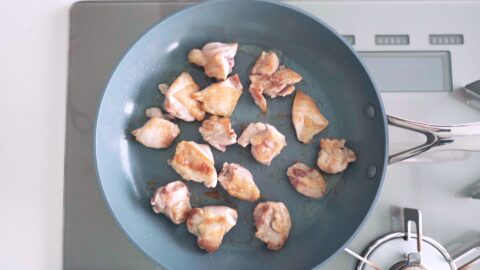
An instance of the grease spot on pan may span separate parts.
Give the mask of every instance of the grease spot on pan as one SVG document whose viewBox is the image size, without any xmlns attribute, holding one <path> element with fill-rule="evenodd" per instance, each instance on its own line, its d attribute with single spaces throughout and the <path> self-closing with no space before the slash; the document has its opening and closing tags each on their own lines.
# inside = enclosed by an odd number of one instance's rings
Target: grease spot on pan
<svg viewBox="0 0 480 270">
<path fill-rule="evenodd" d="M 303 210 L 302 212 L 303 218 L 307 220 L 313 218 L 320 208 L 320 203 L 317 201 L 308 201 L 303 204 Z"/>
<path fill-rule="evenodd" d="M 364 114 L 368 119 L 372 119 L 374 118 L 376 114 L 376 110 L 374 106 L 371 104 L 367 104 L 366 106 L 365 104 L 364 110 Z"/>
<path fill-rule="evenodd" d="M 367 177 L 371 179 L 375 177 L 377 173 L 378 169 L 377 170 L 377 165 L 373 163 L 369 165 L 368 164 L 366 171 L 366 173 Z"/>
</svg>

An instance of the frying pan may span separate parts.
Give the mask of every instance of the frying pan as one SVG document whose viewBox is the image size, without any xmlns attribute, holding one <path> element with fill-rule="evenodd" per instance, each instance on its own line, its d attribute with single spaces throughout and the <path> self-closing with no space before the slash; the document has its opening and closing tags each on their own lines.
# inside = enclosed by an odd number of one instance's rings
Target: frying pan
<svg viewBox="0 0 480 270">
<path fill-rule="evenodd" d="M 282 3 L 266 1 L 207 1 L 185 9 L 163 20 L 148 31 L 129 49 L 112 74 L 99 105 L 96 122 L 94 151 L 98 178 L 105 200 L 118 224 L 131 241 L 147 256 L 164 268 L 173 269 L 307 269 L 323 264 L 350 241 L 367 218 L 379 194 L 387 165 L 438 146 L 473 150 L 467 144 L 455 145 L 456 135 L 478 133 L 478 126 L 435 127 L 391 117 L 388 121 L 379 94 L 366 69 L 353 50 L 329 27 L 314 16 Z M 290 236 L 283 249 L 277 252 L 270 251 L 255 237 L 252 213 L 255 203 L 244 202 L 230 197 L 220 188 L 211 190 L 198 183 L 187 182 L 192 197 L 191 202 L 194 207 L 209 205 L 228 205 L 238 209 L 239 217 L 237 225 L 226 235 L 220 248 L 216 253 L 208 254 L 196 247 L 196 237 L 189 233 L 184 225 L 175 225 L 163 216 L 154 214 L 148 202 L 156 187 L 181 178 L 166 162 L 174 154 L 175 144 L 164 150 L 149 149 L 134 141 L 129 132 L 146 122 L 145 108 L 162 105 L 163 97 L 157 90 L 158 83 L 170 83 L 183 71 L 188 71 L 202 88 L 213 82 L 205 77 L 202 70 L 187 63 L 186 55 L 193 48 L 199 48 L 211 41 L 240 43 L 233 72 L 239 74 L 245 90 L 232 116 L 233 127 L 238 135 L 249 122 L 269 122 L 286 136 L 288 145 L 269 167 L 261 165 L 252 158 L 249 150 L 236 145 L 230 146 L 225 154 L 213 149 L 217 171 L 224 162 L 239 162 L 251 171 L 261 191 L 263 200 L 284 202 L 290 212 L 293 224 Z M 296 86 L 314 98 L 330 123 L 328 129 L 317 136 L 311 144 L 303 145 L 296 139 L 291 119 L 292 96 L 268 100 L 269 112 L 263 115 L 248 94 L 248 73 L 261 50 L 274 50 L 279 54 L 282 63 L 301 74 L 304 80 Z M 346 138 L 348 146 L 355 150 L 359 159 L 342 174 L 325 176 L 329 186 L 327 195 L 322 200 L 315 200 L 302 196 L 291 187 L 285 170 L 296 161 L 301 161 L 313 167 L 319 150 L 319 139 L 325 137 Z M 427 144 L 388 158 L 387 121 L 428 135 Z M 199 123 L 188 123 L 177 121 L 182 132 L 176 141 L 189 140 L 204 143 L 198 133 Z"/>
</svg>

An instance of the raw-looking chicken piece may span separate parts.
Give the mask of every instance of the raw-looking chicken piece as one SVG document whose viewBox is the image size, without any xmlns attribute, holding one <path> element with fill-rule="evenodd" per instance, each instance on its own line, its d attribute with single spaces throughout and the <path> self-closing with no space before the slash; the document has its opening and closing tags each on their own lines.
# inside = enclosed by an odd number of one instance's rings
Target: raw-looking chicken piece
<svg viewBox="0 0 480 270">
<path fill-rule="evenodd" d="M 274 126 L 268 124 L 257 122 L 259 123 L 250 123 L 239 138 L 237 142 L 243 147 L 245 147 L 250 144 L 252 144 L 251 148 L 251 152 L 255 159 L 260 163 L 264 165 L 270 165 L 272 159 L 279 155 L 281 151 L 287 144 L 285 138 Z"/>
<path fill-rule="evenodd" d="M 238 45 L 237 43 L 228 44 L 216 42 L 212 42 L 205 45 L 202 50 L 196 49 L 191 50 L 188 56 L 188 61 L 196 65 L 204 67 L 204 71 L 207 76 L 215 78 L 218 80 L 225 80 L 230 72 L 232 71 L 234 64 L 234 58 L 237 51 Z"/>
<path fill-rule="evenodd" d="M 226 117 L 220 117 L 213 115 L 208 118 L 202 122 L 202 126 L 199 128 L 200 135 L 201 133 L 203 139 L 209 143 L 212 146 L 220 151 L 225 152 L 226 150 L 226 146 L 231 145 L 236 143 L 237 136 L 235 132 L 232 128 L 230 118 Z"/>
<path fill-rule="evenodd" d="M 165 119 L 156 116 L 152 117 L 141 127 L 132 131 L 131 134 L 135 136 L 136 140 L 142 144 L 147 147 L 158 149 L 164 148 L 168 148 L 180 133 L 179 127 L 175 124 Z"/>
<path fill-rule="evenodd" d="M 180 174 L 183 179 L 203 183 L 206 187 L 213 188 L 217 185 L 217 174 L 214 165 L 214 159 L 210 147 L 206 144 L 201 144 L 191 141 L 182 141 L 177 145 L 174 157 L 170 160 L 170 164 L 177 173 Z"/>
<path fill-rule="evenodd" d="M 156 117 L 161 118 L 165 118 L 165 117 L 162 112 L 160 108 L 155 107 L 151 107 L 151 108 L 146 109 L 145 114 L 148 118 Z"/>
<path fill-rule="evenodd" d="M 253 202 L 260 198 L 260 192 L 253 179 L 253 175 L 247 169 L 240 165 L 235 163 L 227 163 L 225 162 L 221 171 L 218 177 L 220 184 L 228 193 L 230 195 L 239 199 Z"/>
<path fill-rule="evenodd" d="M 199 87 L 194 81 L 192 77 L 187 72 L 183 72 L 176 79 L 173 83 L 168 89 L 165 94 L 164 108 L 170 115 L 188 122 L 191 122 L 196 120 L 199 121 L 203 120 L 205 116 L 205 111 L 201 108 L 201 104 L 197 101 L 192 98 L 192 94 L 199 91 Z M 162 88 L 159 85 L 159 89 L 162 89 Z"/>
<path fill-rule="evenodd" d="M 243 88 L 237 74 L 235 74 L 224 81 L 211 84 L 211 85 L 199 92 L 193 93 L 192 96 L 195 100 L 201 102 L 201 108 L 206 111 L 212 114 L 222 116 L 231 116 L 240 97 L 242 93 Z"/>
<path fill-rule="evenodd" d="M 300 91 L 297 91 L 293 102 L 292 111 L 292 120 L 296 133 L 298 140 L 305 144 L 310 143 L 314 136 L 319 133 L 327 127 L 329 123 L 327 119 L 322 115 L 314 100 L 311 97 Z"/>
<path fill-rule="evenodd" d="M 311 198 L 318 199 L 322 197 L 326 194 L 327 190 L 327 184 L 324 179 L 320 172 L 316 169 L 311 168 L 306 165 L 302 163 L 296 163 L 288 168 L 287 174 L 293 187 L 300 193 L 306 196 Z"/>
<path fill-rule="evenodd" d="M 151 199 L 152 210 L 156 213 L 162 213 L 166 216 L 171 219 L 172 222 L 176 224 L 180 224 L 186 221 L 189 214 L 191 210 L 190 200 L 190 194 L 187 187 L 183 182 L 179 181 L 175 181 L 163 186 L 158 188 Z"/>
<path fill-rule="evenodd" d="M 224 206 L 207 206 L 202 208 L 193 208 L 191 211 L 186 223 L 189 232 L 197 236 L 197 243 L 201 249 L 203 249 L 210 253 L 215 252 L 220 246 L 224 236 L 228 232 L 235 226 L 238 218 L 237 210 Z"/>
<path fill-rule="evenodd" d="M 321 139 L 320 144 L 321 149 L 318 156 L 317 165 L 322 171 L 333 174 L 338 173 L 343 171 L 348 167 L 348 163 L 356 161 L 356 155 L 354 151 L 346 147 L 344 139 Z"/>
<path fill-rule="evenodd" d="M 255 234 L 256 237 L 267 244 L 267 248 L 273 250 L 277 251 L 281 249 L 288 238 L 291 227 L 291 219 L 287 207 L 281 202 L 261 202 L 255 208 L 253 214 L 254 220 L 257 230 Z"/>
<path fill-rule="evenodd" d="M 281 67 L 279 68 L 279 60 L 277 55 L 273 52 L 263 52 L 260 56 L 253 67 L 249 78 L 251 82 L 249 90 L 256 104 L 265 112 L 267 111 L 267 105 L 266 100 L 263 94 L 270 96 L 272 98 L 279 96 L 283 97 L 292 94 L 295 89 L 294 84 L 299 82 L 303 79 L 299 74 L 289 68 Z"/>
<path fill-rule="evenodd" d="M 151 107 L 147 109 L 146 108 L 145 115 L 149 118 L 156 117 L 165 119 L 166 120 L 173 120 L 174 118 L 172 115 L 168 114 L 164 114 L 160 108 L 156 107 Z"/>
</svg>

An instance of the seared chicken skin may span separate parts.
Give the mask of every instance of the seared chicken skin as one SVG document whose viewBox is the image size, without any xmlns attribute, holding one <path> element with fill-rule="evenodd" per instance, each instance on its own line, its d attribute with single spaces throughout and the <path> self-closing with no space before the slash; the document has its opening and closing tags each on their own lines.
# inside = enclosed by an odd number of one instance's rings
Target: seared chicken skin
<svg viewBox="0 0 480 270">
<path fill-rule="evenodd" d="M 322 171 L 333 174 L 338 173 L 343 171 L 348 167 L 348 163 L 356 161 L 356 156 L 354 151 L 346 147 L 344 138 L 340 140 L 334 139 L 321 139 L 320 144 L 321 149 L 318 156 L 317 165 Z"/>
<path fill-rule="evenodd" d="M 235 226 L 238 218 L 237 210 L 224 206 L 207 206 L 202 208 L 196 208 L 192 209 L 186 223 L 189 232 L 197 236 L 197 243 L 201 249 L 203 249 L 210 253 L 215 252 L 220 246 L 224 236 L 227 233 Z"/>
<path fill-rule="evenodd" d="M 270 75 L 277 71 L 279 67 L 279 59 L 275 52 L 268 52 L 262 51 L 261 55 L 260 55 L 252 69 L 251 74 L 264 75 Z"/>
<path fill-rule="evenodd" d="M 328 126 L 329 122 L 321 113 L 315 102 L 311 97 L 300 91 L 297 91 L 293 102 L 292 111 L 292 120 L 296 133 L 298 140 L 306 144 L 311 142 L 312 138 L 323 130 Z"/>
<path fill-rule="evenodd" d="M 292 94 L 295 89 L 294 84 L 299 82 L 303 79 L 299 74 L 288 68 L 282 68 L 281 68 L 270 76 L 260 75 L 260 77 L 253 75 L 251 80 L 253 85 L 258 85 L 257 82 L 261 83 L 260 84 L 260 88 L 263 89 L 263 93 L 272 98 L 279 96 L 284 97 L 288 95 Z"/>
<path fill-rule="evenodd" d="M 139 128 L 132 131 L 131 133 L 136 139 L 140 143 L 147 147 L 158 149 L 163 148 L 168 148 L 180 133 L 179 127 L 175 124 L 165 119 L 161 118 L 162 116 L 160 109 L 156 108 L 151 108 L 146 111 L 147 116 L 151 117 L 143 126 Z"/>
<path fill-rule="evenodd" d="M 299 74 L 288 68 L 282 67 L 279 66 L 279 60 L 277 55 L 273 52 L 263 52 L 260 56 L 253 67 L 249 78 L 251 82 L 249 90 L 256 104 L 260 107 L 263 112 L 267 112 L 267 105 L 266 100 L 263 94 L 270 96 L 272 98 L 279 96 L 283 97 L 292 94 L 295 89 L 294 84 L 299 82 L 303 79 Z"/>
<path fill-rule="evenodd" d="M 158 214 L 158 213 L 162 213 L 166 216 L 171 219 L 172 222 L 176 224 L 180 224 L 186 221 L 189 214 L 191 210 L 190 200 L 190 194 L 187 187 L 183 182 L 179 181 L 175 181 L 163 186 L 159 187 L 155 192 L 151 200 L 151 204 L 154 212 Z"/>
<path fill-rule="evenodd" d="M 192 98 L 197 101 L 201 102 L 201 108 L 206 111 L 212 114 L 222 116 L 231 116 L 240 97 L 242 93 L 243 88 L 239 79 L 238 75 L 235 74 L 224 81 L 211 84 L 211 85 L 201 91 L 192 94 Z"/>
<path fill-rule="evenodd" d="M 159 89 L 165 94 L 165 98 L 164 107 L 167 112 L 174 117 L 181 119 L 188 122 L 204 120 L 205 112 L 201 107 L 200 103 L 192 98 L 192 94 L 199 91 L 199 86 L 194 81 L 192 77 L 186 72 L 182 72 L 168 89 L 167 91 L 164 91 L 165 85 L 159 85 Z"/>
<path fill-rule="evenodd" d="M 260 196 L 260 192 L 254 181 L 251 173 L 247 169 L 240 165 L 235 163 L 224 163 L 221 172 L 219 173 L 218 180 L 220 184 L 228 193 L 230 195 L 239 199 L 249 201 L 256 201 Z"/>
<path fill-rule="evenodd" d="M 272 159 L 279 155 L 281 151 L 287 144 L 285 138 L 275 127 L 271 125 L 258 122 L 259 123 L 250 123 L 239 138 L 237 142 L 243 147 L 245 147 L 250 144 L 252 144 L 251 148 L 251 152 L 254 158 L 260 163 L 264 165 L 270 165 Z"/>
<path fill-rule="evenodd" d="M 261 202 L 255 208 L 253 214 L 254 220 L 257 230 L 255 234 L 256 237 L 267 244 L 267 248 L 273 250 L 277 251 L 282 248 L 288 237 L 292 225 L 288 209 L 282 202 Z"/>
<path fill-rule="evenodd" d="M 237 51 L 238 45 L 237 43 L 228 44 L 216 42 L 212 42 L 205 45 L 202 50 L 196 49 L 191 50 L 188 56 L 188 61 L 196 65 L 204 67 L 205 74 L 209 77 L 215 78 L 218 80 L 225 80 L 230 72 L 232 71 L 234 64 L 234 58 Z"/>
<path fill-rule="evenodd" d="M 217 174 L 214 165 L 213 155 L 210 148 L 207 144 L 201 144 L 191 141 L 182 141 L 177 145 L 175 154 L 170 163 L 172 167 L 183 179 L 203 183 L 206 187 L 213 188 L 217 185 Z"/>
<path fill-rule="evenodd" d="M 231 145 L 236 143 L 237 136 L 235 132 L 232 128 L 230 118 L 226 117 L 220 117 L 213 115 L 210 118 L 203 121 L 199 131 L 202 136 L 202 138 L 206 141 L 212 146 L 220 151 L 225 152 L 226 150 L 226 146 Z"/>
<path fill-rule="evenodd" d="M 288 168 L 287 173 L 288 176 L 292 185 L 297 191 L 305 196 L 313 198 L 318 199 L 322 197 L 326 194 L 327 190 L 327 184 L 323 177 L 317 169 L 313 169 L 302 163 L 297 163 Z"/>
</svg>

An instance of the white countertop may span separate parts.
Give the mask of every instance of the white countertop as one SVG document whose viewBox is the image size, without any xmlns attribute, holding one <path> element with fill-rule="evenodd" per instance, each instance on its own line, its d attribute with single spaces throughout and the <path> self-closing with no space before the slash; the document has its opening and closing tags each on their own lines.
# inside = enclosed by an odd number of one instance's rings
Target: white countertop
<svg viewBox="0 0 480 270">
<path fill-rule="evenodd" d="M 63 178 L 63 166 L 65 131 L 65 121 L 69 7 L 75 0 L 58 0 L 40 1 L 28 0 L 23 2 L 13 1 L 0 1 L 0 118 L 2 125 L 0 136 L 0 180 L 2 184 L 0 191 L 0 261 L 3 269 L 62 269 Z"/>
</svg>

